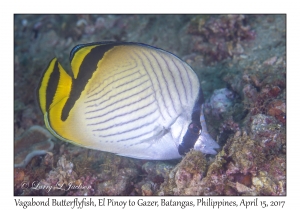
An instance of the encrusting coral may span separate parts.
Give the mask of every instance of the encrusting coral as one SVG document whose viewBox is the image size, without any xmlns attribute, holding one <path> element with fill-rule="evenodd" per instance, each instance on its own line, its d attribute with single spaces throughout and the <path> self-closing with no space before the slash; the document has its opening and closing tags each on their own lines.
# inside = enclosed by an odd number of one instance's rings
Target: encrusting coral
<svg viewBox="0 0 300 210">
<path fill-rule="evenodd" d="M 39 184 L 43 189 L 47 188 L 52 190 L 43 190 L 40 192 L 44 195 L 93 195 L 94 191 L 94 183 L 97 179 L 97 177 L 86 174 L 86 175 L 79 178 L 78 174 L 74 170 L 74 165 L 70 160 L 69 162 L 64 154 L 59 159 L 57 163 L 57 167 L 53 169 L 47 174 L 46 173 L 46 178 L 41 180 Z"/>
<path fill-rule="evenodd" d="M 202 154 L 195 151 L 189 152 L 179 165 L 174 168 L 169 174 L 169 178 L 162 184 L 158 194 L 161 195 L 284 195 L 286 183 L 285 166 L 285 156 L 282 150 L 278 150 L 278 156 L 271 156 L 264 151 L 272 148 L 262 144 L 256 140 L 251 139 L 246 132 L 237 131 L 235 135 L 228 141 L 209 166 L 206 171 L 206 161 Z"/>
<path fill-rule="evenodd" d="M 211 97 L 205 102 L 204 106 L 204 110 L 206 114 L 210 114 L 214 117 L 218 119 L 220 119 L 222 114 L 223 114 L 229 111 L 233 104 L 234 97 L 234 93 L 228 89 L 226 88 L 221 88 L 223 89 L 218 89 L 214 91 Z"/>
<path fill-rule="evenodd" d="M 201 180 L 205 175 L 207 167 L 206 157 L 201 152 L 197 151 L 191 150 L 176 167 L 172 170 L 170 172 L 161 186 L 158 192 L 158 195 L 191 195 L 192 189 L 197 190 L 193 188 L 199 184 Z"/>
<path fill-rule="evenodd" d="M 48 152 L 52 150 L 54 146 L 54 144 L 52 140 L 54 137 L 45 129 L 40 126 L 31 126 L 25 133 L 19 137 L 15 139 L 14 148 L 14 167 L 25 167 L 34 156 L 40 155 L 44 155 Z"/>
<path fill-rule="evenodd" d="M 221 61 L 227 58 L 242 54 L 244 51 L 244 42 L 255 39 L 256 35 L 255 31 L 251 27 L 249 23 L 251 20 L 251 16 L 239 15 L 224 15 L 220 16 L 205 16 L 207 17 L 200 16 L 196 16 L 190 23 L 188 29 L 188 33 L 194 36 L 196 43 L 193 50 L 200 53 L 204 56 L 204 61 L 209 64 Z"/>
</svg>

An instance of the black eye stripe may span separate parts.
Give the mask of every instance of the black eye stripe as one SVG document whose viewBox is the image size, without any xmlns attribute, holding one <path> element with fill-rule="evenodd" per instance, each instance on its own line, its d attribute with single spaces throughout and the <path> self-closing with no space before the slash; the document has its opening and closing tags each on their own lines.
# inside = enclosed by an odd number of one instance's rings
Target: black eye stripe
<svg viewBox="0 0 300 210">
<path fill-rule="evenodd" d="M 192 118 L 192 122 L 189 125 L 185 135 L 184 136 L 178 148 L 178 151 L 180 155 L 184 155 L 186 153 L 192 148 L 194 147 L 195 143 L 199 137 L 201 133 L 202 129 L 201 122 L 200 124 L 201 107 L 204 102 L 204 98 L 203 96 L 202 89 L 200 89 L 198 95 L 198 99 L 194 106 L 191 118 Z"/>
<path fill-rule="evenodd" d="M 190 124 L 188 128 L 189 130 L 195 134 L 196 134 L 200 135 L 201 133 L 202 128 L 201 125 L 194 122 L 190 123 Z"/>
<path fill-rule="evenodd" d="M 199 137 L 201 133 L 202 128 L 201 125 L 194 122 L 192 122 L 188 127 L 187 131 L 181 143 L 178 148 L 178 151 L 180 155 L 184 155 L 186 153 L 192 148 L 193 148 L 195 143 Z"/>
</svg>

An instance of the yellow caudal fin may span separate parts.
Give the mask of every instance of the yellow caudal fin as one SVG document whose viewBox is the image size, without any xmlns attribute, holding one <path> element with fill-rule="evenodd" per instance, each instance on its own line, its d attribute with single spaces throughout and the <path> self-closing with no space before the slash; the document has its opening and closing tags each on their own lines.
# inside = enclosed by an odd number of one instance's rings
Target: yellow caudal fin
<svg viewBox="0 0 300 210">
<path fill-rule="evenodd" d="M 55 59 L 52 59 L 47 68 L 43 74 L 38 87 L 38 91 L 37 93 L 39 105 L 44 115 L 47 112 L 54 106 L 60 102 L 62 100 L 68 98 L 71 90 L 72 84 L 72 79 L 62 67 L 58 61 L 57 62 L 57 58 L 53 58 Z M 60 103 L 62 107 L 63 106 L 65 105 Z M 60 115 L 62 113 L 56 113 Z"/>
</svg>

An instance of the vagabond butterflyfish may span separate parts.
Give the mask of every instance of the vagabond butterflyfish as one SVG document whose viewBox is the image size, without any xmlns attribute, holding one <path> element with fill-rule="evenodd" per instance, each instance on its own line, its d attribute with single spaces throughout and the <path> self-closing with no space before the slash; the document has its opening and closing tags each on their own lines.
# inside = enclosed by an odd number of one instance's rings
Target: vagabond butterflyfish
<svg viewBox="0 0 300 210">
<path fill-rule="evenodd" d="M 191 149 L 197 150 L 207 154 L 215 154 L 219 146 L 208 133 L 203 113 L 202 105 L 204 101 L 202 91 L 198 77 L 189 65 L 172 53 L 146 44 L 129 42 L 114 42 L 108 41 L 85 44 L 81 44 L 74 47 L 70 53 L 71 75 L 63 68 L 56 58 L 52 59 L 47 68 L 43 74 L 37 90 L 38 102 L 43 114 L 46 127 L 53 135 L 62 140 L 87 148 L 110 152 L 123 156 L 141 159 L 158 160 L 175 159 L 181 157 Z"/>
</svg>

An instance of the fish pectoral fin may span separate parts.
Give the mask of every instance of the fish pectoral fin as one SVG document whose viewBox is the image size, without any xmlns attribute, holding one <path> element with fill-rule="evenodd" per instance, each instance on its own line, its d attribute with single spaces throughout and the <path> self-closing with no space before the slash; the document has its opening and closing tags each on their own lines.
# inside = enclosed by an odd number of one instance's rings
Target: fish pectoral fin
<svg viewBox="0 0 300 210">
<path fill-rule="evenodd" d="M 171 129 L 166 129 L 166 128 L 162 126 L 155 128 L 154 134 L 153 136 L 141 141 L 141 143 L 148 143 L 150 144 L 149 147 L 153 144 L 157 143 L 161 140 L 163 136 L 167 134 L 170 130 Z"/>
<path fill-rule="evenodd" d="M 156 131 L 154 135 L 148 138 L 138 141 L 134 142 L 126 147 L 120 148 L 122 151 L 117 152 L 118 155 L 141 159 L 158 160 L 163 160 L 179 158 L 181 157 L 178 152 L 177 146 L 176 145 L 169 130 L 163 127 L 158 128 L 160 129 L 156 129 Z"/>
</svg>

